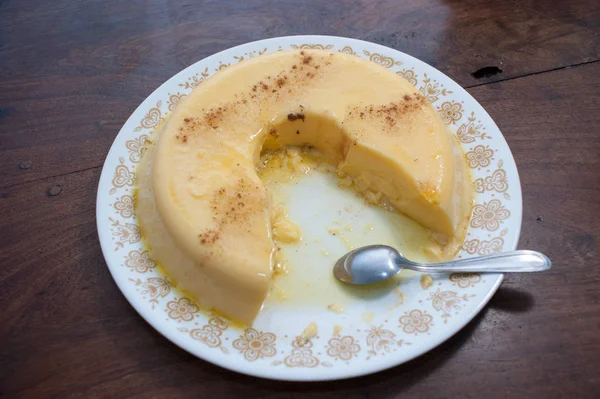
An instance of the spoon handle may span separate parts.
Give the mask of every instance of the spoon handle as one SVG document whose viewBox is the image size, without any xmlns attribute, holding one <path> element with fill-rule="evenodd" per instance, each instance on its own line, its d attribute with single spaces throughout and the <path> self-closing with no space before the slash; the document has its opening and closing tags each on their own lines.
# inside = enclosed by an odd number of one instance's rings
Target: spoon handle
<svg viewBox="0 0 600 399">
<path fill-rule="evenodd" d="M 533 272 L 548 270 L 551 266 L 551 260 L 544 255 L 538 252 L 526 250 L 507 252 L 478 257 L 454 260 L 448 262 L 432 264 L 423 264 L 411 262 L 402 264 L 406 268 L 422 272 L 434 273 L 443 272 Z"/>
</svg>

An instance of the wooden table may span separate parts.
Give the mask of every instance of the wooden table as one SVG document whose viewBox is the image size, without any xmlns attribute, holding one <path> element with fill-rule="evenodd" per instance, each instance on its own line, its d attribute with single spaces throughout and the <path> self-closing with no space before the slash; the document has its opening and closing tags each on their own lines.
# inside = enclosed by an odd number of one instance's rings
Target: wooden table
<svg viewBox="0 0 600 399">
<path fill-rule="evenodd" d="M 0 0 L 0 397 L 46 398 L 55 397 L 318 397 L 575 398 L 596 397 L 600 389 L 600 93 L 600 4 L 597 0 L 537 1 L 440 0 L 436 1 L 296 1 L 52 0 Z M 177 348 L 146 324 L 124 299 L 109 274 L 99 246 L 95 218 L 96 188 L 105 156 L 120 127 L 140 102 L 164 81 L 191 63 L 231 46 L 263 38 L 298 34 L 325 34 L 351 37 L 380 43 L 420 58 L 458 81 L 487 109 L 504 133 L 518 164 L 523 189 L 524 213 L 520 247 L 545 252 L 555 263 L 548 273 L 508 276 L 486 309 L 462 331 L 435 350 L 407 364 L 370 376 L 346 381 L 322 383 L 287 383 L 248 378 L 206 363 Z"/>
</svg>

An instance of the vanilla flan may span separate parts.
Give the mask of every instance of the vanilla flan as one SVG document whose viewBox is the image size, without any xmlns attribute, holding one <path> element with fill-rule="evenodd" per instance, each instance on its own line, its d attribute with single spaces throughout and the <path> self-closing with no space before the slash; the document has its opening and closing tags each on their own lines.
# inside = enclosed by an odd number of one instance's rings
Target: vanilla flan
<svg viewBox="0 0 600 399">
<path fill-rule="evenodd" d="M 416 89 L 401 77 L 378 65 L 351 55 L 319 50 L 290 50 L 256 57 L 231 66 L 204 81 L 177 107 L 155 135 L 139 167 L 136 212 L 153 259 L 161 264 L 180 286 L 207 307 L 213 307 L 228 316 L 251 324 L 266 297 L 273 271 L 275 245 L 273 241 L 269 193 L 257 173 L 261 151 L 288 146 L 313 146 L 342 174 L 350 177 L 360 191 L 377 194 L 398 210 L 432 231 L 449 248 L 452 242 L 463 242 L 469 213 L 471 197 L 463 157 L 436 111 Z M 453 249 L 446 249 L 443 255 L 453 256 Z"/>
</svg>

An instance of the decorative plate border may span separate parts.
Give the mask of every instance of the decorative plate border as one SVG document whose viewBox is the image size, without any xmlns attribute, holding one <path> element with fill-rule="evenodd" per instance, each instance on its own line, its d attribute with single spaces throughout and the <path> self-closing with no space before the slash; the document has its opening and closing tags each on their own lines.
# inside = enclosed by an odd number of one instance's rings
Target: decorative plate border
<svg viewBox="0 0 600 399">
<path fill-rule="evenodd" d="M 474 179 L 476 199 L 467 237 L 459 257 L 488 254 L 516 248 L 521 227 L 522 207 L 520 184 L 515 162 L 501 133 L 486 111 L 459 85 L 432 67 L 408 55 L 386 47 L 354 39 L 323 36 L 293 36 L 258 41 L 235 47 L 206 58 L 180 72 L 158 88 L 134 111 L 117 136 L 106 159 L 100 180 L 97 199 L 97 221 L 99 238 L 109 270 L 125 297 L 144 319 L 168 339 L 194 355 L 228 369 L 259 377 L 286 380 L 328 380 L 354 377 L 383 370 L 413 359 L 440 344 L 466 325 L 487 303 L 502 281 L 502 274 L 458 274 L 421 280 L 422 295 L 398 308 L 397 314 L 380 321 L 377 314 L 368 328 L 344 327 L 343 333 L 323 334 L 306 343 L 293 335 L 250 328 L 244 331 L 233 328 L 223 318 L 202 312 L 198 306 L 173 288 L 169 279 L 159 273 L 142 244 L 131 193 L 135 184 L 135 167 L 142 155 L 145 141 L 152 130 L 187 94 L 215 72 L 248 58 L 289 48 L 320 48 L 359 56 L 390 69 L 410 82 L 432 103 L 445 123 L 451 126 L 463 148 Z M 405 302 L 402 295 L 398 304 Z"/>
</svg>

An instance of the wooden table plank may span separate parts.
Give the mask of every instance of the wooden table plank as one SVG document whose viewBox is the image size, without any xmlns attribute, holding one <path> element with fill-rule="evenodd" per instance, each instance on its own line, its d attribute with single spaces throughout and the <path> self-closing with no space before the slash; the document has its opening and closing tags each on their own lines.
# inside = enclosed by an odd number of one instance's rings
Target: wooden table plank
<svg viewBox="0 0 600 399">
<path fill-rule="evenodd" d="M 95 229 L 95 194 L 100 172 L 98 168 L 0 189 L 0 327 L 0 396 L 13 397 L 244 397 L 343 398 L 366 397 L 492 397 L 594 398 L 600 387 L 597 367 L 600 356 L 600 262 L 598 258 L 600 231 L 600 115 L 597 111 L 600 105 L 600 64 L 591 64 L 469 89 L 501 127 L 518 164 L 523 187 L 524 213 L 521 246 L 547 253 L 555 263 L 552 270 L 543 274 L 509 275 L 486 309 L 467 327 L 437 349 L 409 363 L 375 375 L 346 381 L 325 383 L 283 383 L 245 377 L 211 365 L 184 352 L 159 335 L 137 315 L 117 289 L 104 263 Z M 60 194 L 49 197 L 48 190 L 59 185 Z"/>
<path fill-rule="evenodd" d="M 182 1 L 144 0 L 130 1 L 108 0 L 57 0 L 49 2 L 31 0 L 0 2 L 0 171 L 0 188 L 100 166 L 113 139 L 126 119 L 145 97 L 168 78 L 197 60 L 235 45 L 268 37 L 302 34 L 320 34 L 344 36 L 373 41 L 404 51 L 433 65 L 465 86 L 600 60 L 600 8 L 594 0 L 574 0 L 556 5 L 546 1 L 504 1 L 472 0 L 399 2 L 395 1 L 349 0 L 330 2 L 312 0 L 299 5 L 297 1 L 260 2 L 235 0 L 219 1 Z M 489 79 L 479 80 L 472 77 L 471 72 L 487 66 L 500 67 L 504 72 Z"/>
</svg>

